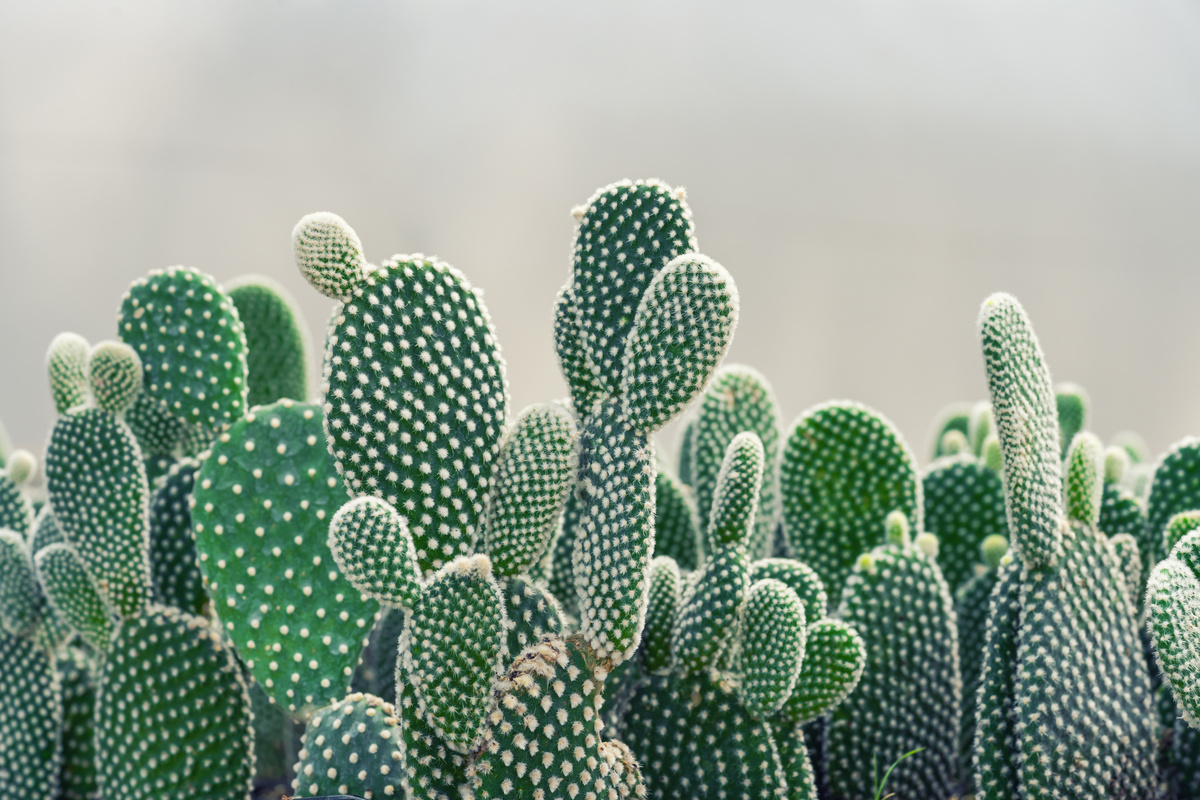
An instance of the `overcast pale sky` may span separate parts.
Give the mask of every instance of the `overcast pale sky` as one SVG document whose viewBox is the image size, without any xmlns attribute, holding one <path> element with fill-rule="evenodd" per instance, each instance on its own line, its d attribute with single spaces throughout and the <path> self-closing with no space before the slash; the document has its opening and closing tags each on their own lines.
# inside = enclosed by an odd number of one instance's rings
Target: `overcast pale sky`
<svg viewBox="0 0 1200 800">
<path fill-rule="evenodd" d="M 514 408 L 564 394 L 551 345 L 551 300 L 568 273 L 573 207 L 602 185 L 624 177 L 656 177 L 688 188 L 701 249 L 728 267 L 739 284 L 743 314 L 730 359 L 755 365 L 771 378 L 789 421 L 812 404 L 836 397 L 862 400 L 892 417 L 924 460 L 929 422 L 944 403 L 983 397 L 985 389 L 974 324 L 982 298 L 999 289 L 1017 294 L 1032 315 L 1055 379 L 1079 382 L 1091 392 L 1097 433 L 1138 429 L 1157 452 L 1200 427 L 1200 0 L 840 0 L 825 2 L 231 2 L 49 2 L 0 4 L 0 415 L 17 443 L 40 451 L 53 416 L 42 361 L 52 335 L 70 328 L 94 341 L 115 336 L 115 314 L 127 283 L 151 269 L 182 262 L 227 280 L 252 271 L 277 278 L 299 299 L 316 343 L 331 305 L 297 275 L 289 248 L 292 225 L 307 211 L 334 210 L 356 227 L 372 262 L 401 251 L 438 254 L 482 286 L 508 361 Z"/>
</svg>

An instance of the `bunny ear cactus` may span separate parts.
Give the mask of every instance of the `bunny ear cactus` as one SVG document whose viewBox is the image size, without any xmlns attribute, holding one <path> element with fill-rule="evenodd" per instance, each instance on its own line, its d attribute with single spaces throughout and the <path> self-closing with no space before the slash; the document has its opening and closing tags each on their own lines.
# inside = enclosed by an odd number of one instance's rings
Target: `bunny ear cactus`
<svg viewBox="0 0 1200 800">
<path fill-rule="evenodd" d="M 306 729 L 297 767 L 294 789 L 310 796 L 354 793 L 370 800 L 406 796 L 403 789 L 403 732 L 400 719 L 393 706 L 372 695 L 353 693 L 314 714 Z"/>
<path fill-rule="evenodd" d="M 22 487 L 28 481 L 36 466 L 33 456 L 24 450 L 17 450 L 11 454 L 5 466 L 0 469 L 0 528 L 12 531 L 25 538 L 30 538 L 35 517 L 32 502 Z"/>
<path fill-rule="evenodd" d="M 249 407 L 269 404 L 285 398 L 300 402 L 308 400 L 308 341 L 303 318 L 293 298 L 276 282 L 261 276 L 252 275 L 237 279 L 229 285 L 227 292 L 236 308 L 246 341 L 247 381 L 247 403 Z"/>
<path fill-rule="evenodd" d="M 62 755 L 63 699 L 59 678 L 50 655 L 31 638 L 0 630 L 0 766 L 0 796 L 13 798 L 30 797 L 56 797 L 59 790 Z"/>
<path fill-rule="evenodd" d="M 949 405 L 939 411 L 934 421 L 930 438 L 931 444 L 929 448 L 932 461 L 952 453 L 947 452 L 943 444 L 946 434 L 953 431 L 961 435 L 965 440 L 968 434 L 970 418 L 973 408 L 973 404 L 966 402 L 958 402 Z"/>
<path fill-rule="evenodd" d="M 959 642 L 960 665 L 963 682 L 961 722 L 959 728 L 959 759 L 961 776 L 971 775 L 976 725 L 976 698 L 978 694 L 984 654 L 991 596 L 999 578 L 999 568 L 1008 550 L 1008 540 L 998 533 L 985 538 L 980 546 L 981 563 L 975 564 L 972 577 L 959 587 L 954 596 Z"/>
<path fill-rule="evenodd" d="M 1145 554 L 1145 560 L 1151 567 L 1166 558 L 1170 551 L 1163 534 L 1169 522 L 1177 513 L 1200 509 L 1200 438 L 1188 437 L 1173 445 L 1163 456 L 1154 469 L 1146 504 L 1145 534 L 1141 539 L 1148 547 Z"/>
<path fill-rule="evenodd" d="M 1146 603 L 1149 614 L 1149 627 L 1154 644 L 1157 661 L 1173 693 L 1179 713 L 1190 727 L 1200 729 L 1200 694 L 1196 665 L 1200 652 L 1200 639 L 1195 632 L 1193 623 L 1200 599 L 1200 530 L 1191 530 L 1175 544 L 1168 558 L 1158 564 L 1151 573 L 1148 585 Z"/>
<path fill-rule="evenodd" d="M 1090 402 L 1087 393 L 1082 387 L 1072 383 L 1063 383 L 1054 387 L 1054 395 L 1060 447 L 1064 459 L 1076 435 L 1087 427 Z"/>
<path fill-rule="evenodd" d="M 926 471 L 922 480 L 924 503 L 924 522 L 926 529 L 938 536 L 939 546 L 938 564 L 952 593 L 972 577 L 980 545 L 989 536 L 1007 534 L 1007 528 L 1004 489 L 999 475 L 974 456 L 965 453 L 938 459 Z"/>
<path fill-rule="evenodd" d="M 703 557 L 703 548 L 694 500 L 690 489 L 678 479 L 660 468 L 656 478 L 655 491 L 655 536 L 654 555 L 670 557 L 675 560 L 682 569 L 692 570 L 698 567 Z"/>
<path fill-rule="evenodd" d="M 69 544 L 61 542 L 49 545 L 36 554 L 37 577 L 55 611 L 85 641 L 101 654 L 107 651 L 113 630 L 112 612 L 97 590 L 81 558 Z"/>
<path fill-rule="evenodd" d="M 484 510 L 484 502 L 500 445 L 508 402 L 504 363 L 483 299 L 460 272 L 442 262 L 419 255 L 395 257 L 368 269 L 356 233 L 338 216 L 322 212 L 302 218 L 292 235 L 299 270 L 318 291 L 340 301 L 329 324 L 326 345 L 323 392 L 327 445 L 350 493 L 385 498 L 406 520 L 423 573 L 430 573 L 457 556 L 468 554 Z"/>
<path fill-rule="evenodd" d="M 83 404 L 88 401 L 87 378 L 87 363 L 91 347 L 84 338 L 74 333 L 65 332 L 55 336 L 47 350 L 46 365 L 52 398 L 58 414 L 63 414 L 75 407 Z"/>
</svg>

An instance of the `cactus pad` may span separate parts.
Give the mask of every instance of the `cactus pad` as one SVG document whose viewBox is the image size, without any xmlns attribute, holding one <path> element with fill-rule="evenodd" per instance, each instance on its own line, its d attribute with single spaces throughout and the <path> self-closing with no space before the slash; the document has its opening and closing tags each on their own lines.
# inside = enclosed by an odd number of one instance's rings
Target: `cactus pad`
<svg viewBox="0 0 1200 800">
<path fill-rule="evenodd" d="M 398 693 L 398 710 L 401 717 L 404 742 L 404 785 L 409 797 L 418 797 L 424 800 L 461 800 L 460 788 L 466 784 L 467 757 L 451 749 L 419 712 L 415 693 L 399 665 L 395 676 Z"/>
<path fill-rule="evenodd" d="M 137 353 L 126 343 L 108 341 L 96 345 L 89 354 L 88 373 L 91 392 L 97 406 L 114 415 L 124 414 L 132 405 L 142 386 L 142 366 Z"/>
<path fill-rule="evenodd" d="M 656 557 L 651 564 L 648 611 L 640 651 L 643 655 L 645 672 L 656 672 L 670 667 L 672 663 L 671 650 L 672 631 L 679 605 L 682 579 L 675 561 L 668 557 Z"/>
<path fill-rule="evenodd" d="M 328 212 L 318 212 L 304 216 L 293 229 L 292 240 L 297 265 L 308 282 L 323 295 L 338 300 L 348 300 L 367 269 L 362 253 L 362 246 L 356 233 L 341 217 Z"/>
<path fill-rule="evenodd" d="M 330 524 L 328 544 L 340 571 L 358 590 L 380 602 L 406 608 L 413 608 L 418 601 L 420 593 L 420 567 L 407 525 L 403 518 L 390 504 L 372 495 L 350 500 L 338 510 Z"/>
<path fill-rule="evenodd" d="M 828 600 L 827 595 L 819 577 L 808 565 L 794 559 L 778 558 L 770 558 L 757 561 L 751 565 L 750 582 L 753 584 L 765 579 L 775 579 L 781 581 L 795 592 L 804 606 L 807 624 L 811 626 L 826 617 Z"/>
<path fill-rule="evenodd" d="M 1055 402 L 1059 433 L 1060 450 L 1065 457 L 1076 435 L 1085 429 L 1087 423 L 1089 404 L 1087 392 L 1080 386 L 1070 383 L 1063 383 L 1055 386 Z"/>
<path fill-rule="evenodd" d="M 247 344 L 248 392 L 247 402 L 250 407 L 269 404 L 285 398 L 301 402 L 308 400 L 308 343 L 302 316 L 292 297 L 277 283 L 262 276 L 246 276 L 230 284 L 227 293 L 237 309 Z"/>
<path fill-rule="evenodd" d="M 198 558 L 192 524 L 190 505 L 195 476 L 200 464 L 193 459 L 186 459 L 173 465 L 167 475 L 162 478 L 151 499 L 150 510 L 150 566 L 156 602 L 179 608 L 194 614 L 201 614 L 208 600 L 198 562 Z"/>
<path fill-rule="evenodd" d="M 58 794 L 62 747 L 63 706 L 60 684 L 48 654 L 28 638 L 0 631 L 0 766 L 0 796 L 7 798 L 55 798 Z"/>
<path fill-rule="evenodd" d="M 36 556 L 37 577 L 51 604 L 63 621 L 82 636 L 85 641 L 99 652 L 106 652 L 112 633 L 111 612 L 97 591 L 80 558 L 72 547 L 65 543 L 54 543 L 39 551 Z"/>
<path fill-rule="evenodd" d="M 1200 509 L 1200 438 L 1188 437 L 1172 446 L 1155 468 L 1149 494 L 1146 503 L 1146 521 L 1147 533 L 1144 540 L 1154 548 L 1145 554 L 1148 563 L 1152 566 L 1165 558 L 1169 552 L 1162 537 L 1168 522 L 1176 513 Z"/>
<path fill-rule="evenodd" d="M 381 800 L 388 797 L 405 798 L 402 787 L 404 759 L 403 736 L 400 720 L 393 706 L 370 694 L 353 693 L 329 706 L 317 710 L 306 728 L 296 766 L 293 789 L 308 796 L 331 794 L 353 794 L 369 800 Z"/>
<path fill-rule="evenodd" d="M 952 592 L 972 577 L 974 564 L 978 561 L 979 545 L 988 535 L 1007 534 L 1007 524 L 1004 489 L 999 475 L 975 458 L 965 454 L 940 459 L 928 468 L 923 477 L 925 529 L 937 535 L 940 549 L 938 563 Z"/>
<path fill-rule="evenodd" d="M 27 636 L 32 634 L 40 621 L 41 596 L 33 571 L 33 566 L 24 537 L 14 531 L 0 529 L 0 627 L 12 635 Z"/>
<path fill-rule="evenodd" d="M 1066 472 L 1064 491 L 1064 513 L 1067 519 L 1095 527 L 1099 522 L 1103 492 L 1103 446 L 1099 439 L 1092 434 L 1084 432 L 1076 435 L 1069 447 L 1065 466 Z"/>
<path fill-rule="evenodd" d="M 795 688 L 805 654 L 806 635 L 805 610 L 795 592 L 778 580 L 766 579 L 753 584 L 748 595 L 743 615 L 741 649 L 740 653 L 743 678 L 741 697 L 749 713 L 758 718 L 770 716 L 780 710 L 787 701 Z"/>
<path fill-rule="evenodd" d="M 689 489 L 680 481 L 661 468 L 657 474 L 655 496 L 656 504 L 654 556 L 672 557 L 682 569 L 689 570 L 696 569 L 702 558 L 702 547 L 694 508 Z"/>
<path fill-rule="evenodd" d="M 735 633 L 738 615 L 742 608 L 749 586 L 749 564 L 745 543 L 721 545 L 706 560 L 693 588 L 683 597 L 671 644 L 671 651 L 677 666 L 687 671 L 697 671 L 712 665 Z"/>
<path fill-rule="evenodd" d="M 89 800 L 96 795 L 94 720 L 96 688 L 87 656 L 79 648 L 69 648 L 57 661 L 57 669 L 62 689 L 63 713 L 61 789 L 60 800 Z"/>
<path fill-rule="evenodd" d="M 757 503 L 763 480 L 765 459 L 763 446 L 755 433 L 747 431 L 736 435 L 729 444 L 716 482 L 706 534 L 706 552 L 714 552 L 723 545 L 743 543 L 748 546 L 753 532 Z"/>
<path fill-rule="evenodd" d="M 498 585 L 505 600 L 507 636 L 507 658 L 510 662 L 527 648 L 542 640 L 545 636 L 562 634 L 564 628 L 562 611 L 556 599 L 538 583 L 522 575 L 498 578 Z"/>
<path fill-rule="evenodd" d="M 1196 668 L 1200 660 L 1200 637 L 1195 628 L 1195 620 L 1200 611 L 1200 579 L 1196 570 L 1200 567 L 1200 531 L 1194 530 L 1183 537 L 1174 547 L 1170 556 L 1155 567 L 1149 579 L 1146 605 L 1149 613 L 1149 625 L 1154 643 L 1157 661 L 1174 694 L 1178 711 L 1190 727 L 1200 729 L 1200 671 Z"/>
<path fill-rule="evenodd" d="M 856 688 L 865 668 L 867 657 L 866 646 L 856 630 L 840 620 L 824 619 L 810 625 L 807 630 L 804 657 L 795 686 L 776 717 L 787 724 L 804 725 L 827 713 L 841 702 Z"/>
<path fill-rule="evenodd" d="M 61 414 L 86 402 L 88 398 L 87 385 L 87 366 L 90 349 L 88 342 L 82 337 L 74 333 L 65 332 L 58 334 L 52 341 L 46 354 L 46 363 L 51 393 L 56 410 Z"/>
</svg>

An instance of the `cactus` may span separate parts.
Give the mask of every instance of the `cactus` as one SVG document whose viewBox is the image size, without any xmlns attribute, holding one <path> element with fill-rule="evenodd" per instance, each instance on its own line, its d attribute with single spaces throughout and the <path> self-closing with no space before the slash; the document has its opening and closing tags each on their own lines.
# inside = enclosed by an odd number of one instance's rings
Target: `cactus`
<svg viewBox="0 0 1200 800">
<path fill-rule="evenodd" d="M 1082 387 L 1072 383 L 1063 383 L 1054 387 L 1056 414 L 1058 423 L 1060 450 L 1064 459 L 1076 435 L 1086 428 L 1090 403 L 1087 393 Z"/>
<path fill-rule="evenodd" d="M 354 793 L 370 800 L 392 796 L 403 797 L 403 734 L 400 720 L 393 706 L 372 695 L 352 693 L 314 715 L 305 732 L 296 776 L 297 790 L 311 796 Z"/>
<path fill-rule="evenodd" d="M 0 627 L 13 636 L 32 636 L 40 622 L 41 612 L 41 599 L 27 545 L 21 534 L 8 530 L 0 529 Z"/>
<path fill-rule="evenodd" d="M 1143 558 L 1151 567 L 1166 558 L 1170 551 L 1166 546 L 1164 531 L 1171 518 L 1181 512 L 1200 509 L 1200 438 L 1188 437 L 1173 445 L 1159 461 L 1154 469 L 1146 504 L 1146 532 L 1140 541 L 1147 544 L 1150 548 Z"/>
<path fill-rule="evenodd" d="M 741 692 L 743 702 L 750 714 L 758 718 L 770 716 L 782 710 L 796 687 L 804 657 L 807 634 L 804 606 L 794 591 L 782 582 L 774 579 L 765 579 L 755 583 L 748 595 L 743 613 L 745 634 L 740 644 L 741 670 L 744 676 Z"/>
<path fill-rule="evenodd" d="M 47 351 L 46 364 L 52 398 L 57 412 L 63 414 L 87 401 L 87 365 L 90 347 L 87 341 L 77 334 L 64 332 L 54 338 Z"/>
<path fill-rule="evenodd" d="M 931 461 L 950 454 L 944 448 L 943 441 L 947 433 L 951 431 L 957 431 L 965 440 L 969 429 L 970 416 L 974 406 L 967 402 L 956 402 L 945 407 L 938 412 L 931 429 L 929 451 Z"/>
<path fill-rule="evenodd" d="M 65 800 L 87 800 L 96 795 L 95 744 L 93 725 L 96 686 L 88 656 L 81 649 L 72 647 L 67 650 L 57 659 L 56 668 L 61 686 L 63 707 L 62 748 L 62 766 L 60 774 L 60 799 Z"/>
<path fill-rule="evenodd" d="M 285 398 L 300 402 L 308 400 L 308 341 L 303 318 L 294 300 L 280 285 L 268 278 L 254 275 L 240 278 L 230 283 L 226 292 L 235 306 L 245 336 L 247 352 L 247 407 L 270 404 Z"/>
<path fill-rule="evenodd" d="M 655 502 L 656 506 L 654 556 L 664 556 L 672 558 L 681 569 L 692 570 L 697 568 L 703 558 L 703 546 L 694 503 L 689 487 L 661 468 L 656 476 L 655 491 Z"/>
<path fill-rule="evenodd" d="M 1003 486 L 999 475 L 974 456 L 965 453 L 938 459 L 926 471 L 922 479 L 924 502 L 924 523 L 927 530 L 937 536 L 939 543 L 938 565 L 952 593 L 971 579 L 981 543 L 990 536 L 1007 534 L 1007 524 Z"/>
<path fill-rule="evenodd" d="M 59 778 L 62 755 L 63 697 L 59 679 L 50 656 L 30 638 L 0 630 L 0 766 L 0 796 L 13 798 L 28 797 L 56 797 L 59 789 Z"/>
<path fill-rule="evenodd" d="M 68 543 L 60 542 L 46 546 L 36 554 L 37 577 L 51 604 L 65 623 L 98 652 L 107 652 L 113 629 L 112 611 L 99 593 L 80 557 Z"/>
<path fill-rule="evenodd" d="M 960 668 L 963 684 L 961 721 L 959 727 L 959 775 L 966 776 L 972 774 L 976 724 L 976 699 L 978 695 L 985 651 L 986 634 L 991 596 L 999 578 L 999 568 L 1008 550 L 1008 540 L 998 533 L 985 538 L 980 546 L 981 562 L 974 565 L 973 576 L 959 587 L 955 593 L 955 608 L 959 640 Z"/>
<path fill-rule="evenodd" d="M 196 473 L 201 465 L 195 459 L 184 459 L 171 466 L 167 474 L 161 478 L 151 498 L 150 509 L 149 559 L 155 602 L 175 607 L 201 616 L 208 601 L 199 566 L 190 507 Z"/>
</svg>

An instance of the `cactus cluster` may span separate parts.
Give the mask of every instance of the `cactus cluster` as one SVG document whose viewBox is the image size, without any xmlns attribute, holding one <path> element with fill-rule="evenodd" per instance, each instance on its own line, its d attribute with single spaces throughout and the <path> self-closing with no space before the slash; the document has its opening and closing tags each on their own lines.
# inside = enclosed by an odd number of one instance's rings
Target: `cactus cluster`
<svg viewBox="0 0 1200 800">
<path fill-rule="evenodd" d="M 879 412 L 853 401 L 824 402 L 785 426 L 769 380 L 751 367 L 722 363 L 738 321 L 739 298 L 731 273 L 700 251 L 684 191 L 650 179 L 607 185 L 577 209 L 570 273 L 547 316 L 569 397 L 512 410 L 502 349 L 480 290 L 446 262 L 417 253 L 370 263 L 355 230 L 331 212 L 306 215 L 291 233 L 298 274 L 332 303 L 318 390 L 311 395 L 305 321 L 283 286 L 252 275 L 223 286 L 200 270 L 172 266 L 135 281 L 120 301 L 114 339 L 93 344 L 70 332 L 51 341 L 45 363 L 57 418 L 41 459 L 0 437 L 0 796 L 132 800 L 324 797 L 435 799 L 850 798 L 1172 798 L 1193 797 L 1200 783 L 1200 440 L 1185 439 L 1154 463 L 1132 433 L 1104 444 L 1087 429 L 1091 401 L 1080 386 L 1053 383 L 1028 316 L 1011 296 L 988 297 L 978 320 L 989 398 L 948 407 L 935 422 L 930 461 L 922 467 L 897 428 Z M 662 453 L 660 431 L 678 418 L 678 448 Z"/>
</svg>

